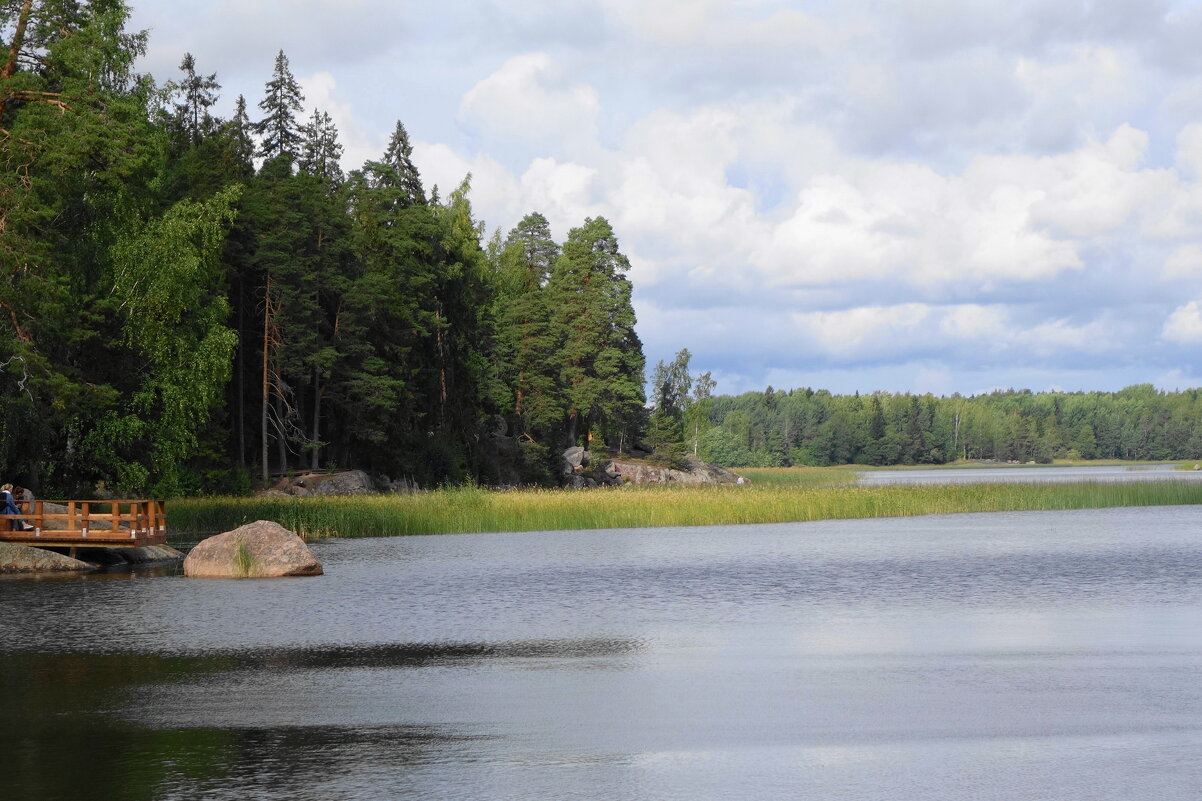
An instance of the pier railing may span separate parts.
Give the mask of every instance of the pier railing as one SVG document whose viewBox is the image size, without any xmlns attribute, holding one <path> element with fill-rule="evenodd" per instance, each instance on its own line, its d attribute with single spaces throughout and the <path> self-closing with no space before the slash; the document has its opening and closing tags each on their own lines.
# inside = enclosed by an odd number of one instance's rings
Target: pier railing
<svg viewBox="0 0 1202 801">
<path fill-rule="evenodd" d="M 136 547 L 165 544 L 167 536 L 165 504 L 162 500 L 128 500 L 82 501 L 75 500 L 57 501 L 36 500 L 17 505 L 22 509 L 18 515 L 0 516 L 0 540 L 30 545 L 81 547 Z M 13 519 L 23 521 L 24 527 L 14 531 L 10 524 Z"/>
</svg>

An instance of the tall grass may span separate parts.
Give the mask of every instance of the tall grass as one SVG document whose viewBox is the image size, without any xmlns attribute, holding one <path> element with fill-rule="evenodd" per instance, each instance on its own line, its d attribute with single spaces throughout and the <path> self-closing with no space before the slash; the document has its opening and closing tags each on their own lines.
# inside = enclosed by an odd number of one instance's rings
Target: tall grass
<svg viewBox="0 0 1202 801">
<path fill-rule="evenodd" d="M 464 487 L 405 495 L 304 498 L 216 498 L 173 500 L 167 510 L 172 541 L 182 544 L 259 519 L 270 519 L 308 538 L 332 536 L 348 537 L 498 531 L 581 529 L 757 523 L 997 511 L 1046 510 L 1202 503 L 1202 482 L 1183 481 L 1025 485 L 997 484 L 925 486 L 861 486 L 830 483 L 841 476 L 789 480 L 786 476 L 767 477 L 748 471 L 754 483 L 749 486 L 669 486 L 589 490 L 522 490 L 501 492 Z"/>
</svg>

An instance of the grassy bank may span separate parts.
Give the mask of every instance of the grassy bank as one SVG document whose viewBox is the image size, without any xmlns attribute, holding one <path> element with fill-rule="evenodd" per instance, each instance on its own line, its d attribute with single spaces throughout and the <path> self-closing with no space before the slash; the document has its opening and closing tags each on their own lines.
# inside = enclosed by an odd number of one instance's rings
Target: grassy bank
<svg viewBox="0 0 1202 801">
<path fill-rule="evenodd" d="M 1202 482 L 1099 483 L 1028 485 L 989 484 L 954 486 L 855 486 L 850 471 L 834 468 L 827 470 L 747 470 L 751 486 L 695 487 L 677 486 L 591 490 L 524 490 L 499 492 L 467 487 L 404 495 L 314 498 L 212 498 L 175 500 L 168 505 L 172 540 L 184 543 L 258 519 L 274 520 L 306 537 L 343 536 L 347 537 L 498 531 L 612 528 L 757 523 L 997 511 L 1046 510 L 1202 503 Z"/>
</svg>

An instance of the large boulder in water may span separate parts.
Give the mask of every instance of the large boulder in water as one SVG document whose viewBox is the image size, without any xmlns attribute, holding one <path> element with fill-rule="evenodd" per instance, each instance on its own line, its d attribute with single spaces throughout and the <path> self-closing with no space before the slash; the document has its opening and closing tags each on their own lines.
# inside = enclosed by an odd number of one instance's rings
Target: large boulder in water
<svg viewBox="0 0 1202 801">
<path fill-rule="evenodd" d="M 299 536 L 272 521 L 260 520 L 203 540 L 193 548 L 184 561 L 183 567 L 185 576 L 201 578 L 228 578 L 310 576 L 323 574 L 322 566 Z"/>
<path fill-rule="evenodd" d="M 86 562 L 47 550 L 12 543 L 0 542 L 0 573 L 85 572 L 95 570 L 95 566 Z"/>
</svg>

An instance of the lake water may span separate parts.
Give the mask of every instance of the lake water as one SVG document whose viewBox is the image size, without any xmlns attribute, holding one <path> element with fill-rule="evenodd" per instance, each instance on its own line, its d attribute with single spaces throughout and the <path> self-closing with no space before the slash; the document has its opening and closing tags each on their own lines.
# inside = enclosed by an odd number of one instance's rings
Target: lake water
<svg viewBox="0 0 1202 801">
<path fill-rule="evenodd" d="M 1178 470 L 1175 464 L 1140 464 L 1141 465 L 1085 466 L 1074 467 L 1021 465 L 989 467 L 857 471 L 861 485 L 882 485 L 990 483 L 1042 483 L 1172 481 L 1202 481 L 1202 471 Z"/>
<path fill-rule="evenodd" d="M 709 528 L 491 534 L 316 542 L 325 576 L 290 580 L 195 581 L 158 571 L 62 579 L 0 580 L 0 796 L 6 799 L 642 799 L 1197 799 L 1202 783 L 1202 506 L 971 515 Z"/>
</svg>

